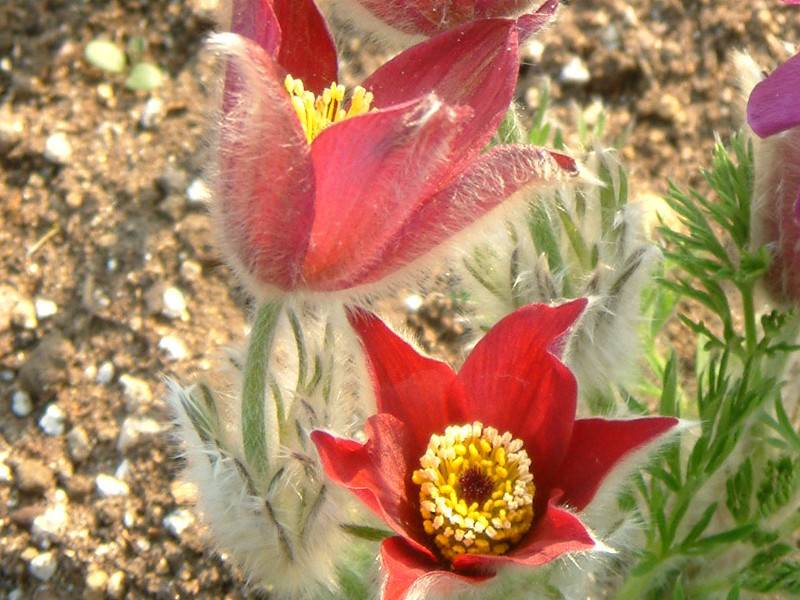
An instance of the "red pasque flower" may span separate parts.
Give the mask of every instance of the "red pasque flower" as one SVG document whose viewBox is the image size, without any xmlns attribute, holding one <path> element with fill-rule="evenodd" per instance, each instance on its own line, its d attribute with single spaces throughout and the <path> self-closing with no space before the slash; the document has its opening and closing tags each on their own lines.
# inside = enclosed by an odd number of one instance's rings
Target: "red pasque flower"
<svg viewBox="0 0 800 600">
<path fill-rule="evenodd" d="M 232 32 L 215 36 L 215 45 L 228 59 L 216 156 L 213 211 L 221 245 L 239 274 L 258 291 L 339 291 L 373 283 L 393 273 L 485 215 L 504 200 L 536 183 L 575 174 L 575 163 L 567 157 L 525 145 L 499 146 L 484 152 L 512 100 L 518 69 L 518 42 L 556 9 L 554 1 L 533 19 L 496 19 L 461 27 L 404 52 L 372 74 L 347 103 L 344 88 L 334 83 L 337 71 L 336 52 L 325 23 L 311 0 L 238 1 L 233 4 Z"/>
<path fill-rule="evenodd" d="M 516 17 L 533 9 L 537 2 L 530 0 L 337 0 L 352 12 L 366 11 L 368 15 L 393 29 L 408 35 L 420 35 L 428 37 L 457 26 L 481 19 Z"/>
<path fill-rule="evenodd" d="M 764 278 L 765 287 L 774 300 L 781 302 L 800 302 L 800 86 L 800 53 L 778 67 L 754 88 L 748 100 L 747 111 L 749 125 L 758 136 L 764 139 L 755 143 L 755 182 L 752 227 L 754 243 L 769 245 L 773 259 Z"/>
<path fill-rule="evenodd" d="M 502 564 L 539 566 L 567 552 L 591 549 L 596 543 L 576 514 L 590 503 L 605 476 L 627 455 L 674 427 L 678 419 L 657 417 L 628 420 L 575 419 L 577 391 L 576 379 L 558 357 L 566 333 L 587 303 L 582 298 L 557 307 L 529 304 L 498 322 L 476 346 L 457 375 L 444 363 L 422 356 L 375 317 L 362 312 L 351 313 L 351 322 L 363 342 L 374 384 L 378 412 L 365 423 L 367 442 L 363 444 L 318 431 L 312 433 L 325 472 L 333 482 L 349 489 L 399 535 L 384 540 L 380 552 L 387 577 L 384 598 L 402 599 L 418 580 L 434 576 L 472 582 L 490 578 Z"/>
</svg>

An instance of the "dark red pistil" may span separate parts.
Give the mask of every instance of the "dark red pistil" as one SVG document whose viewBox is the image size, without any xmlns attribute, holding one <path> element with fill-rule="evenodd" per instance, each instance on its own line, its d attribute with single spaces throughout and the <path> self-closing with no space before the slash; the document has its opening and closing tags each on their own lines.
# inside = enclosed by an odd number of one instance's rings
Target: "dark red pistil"
<svg viewBox="0 0 800 600">
<path fill-rule="evenodd" d="M 494 487 L 494 481 L 488 476 L 478 467 L 470 467 L 461 474 L 458 481 L 461 491 L 460 496 L 469 506 L 473 501 L 481 504 L 490 497 Z"/>
</svg>

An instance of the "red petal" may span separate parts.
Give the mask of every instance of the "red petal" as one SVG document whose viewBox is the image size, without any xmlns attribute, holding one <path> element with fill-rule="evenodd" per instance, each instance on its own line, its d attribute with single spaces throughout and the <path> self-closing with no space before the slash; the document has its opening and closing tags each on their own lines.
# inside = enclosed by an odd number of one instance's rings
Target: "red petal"
<svg viewBox="0 0 800 600">
<path fill-rule="evenodd" d="M 247 38 L 254 42 L 274 58 L 277 53 L 281 40 L 281 30 L 273 9 L 268 0 L 234 0 L 232 10 L 231 32 Z"/>
<path fill-rule="evenodd" d="M 412 480 L 412 473 L 419 457 L 409 453 L 408 429 L 391 414 L 377 414 L 367 420 L 365 428 L 368 439 L 364 445 L 351 440 L 338 438 L 321 431 L 312 432 L 311 437 L 317 448 L 324 471 L 334 483 L 348 489 L 377 514 L 396 532 L 409 540 L 420 552 L 427 553 L 432 561 L 434 557 L 427 548 L 429 540 L 422 528 L 422 519 L 419 509 L 419 488 Z"/>
<path fill-rule="evenodd" d="M 290 75 L 302 80 L 306 89 L 318 94 L 337 79 L 338 65 L 335 45 L 325 21 L 312 0 L 273 0 L 273 8 L 281 29 L 281 42 L 278 61 Z"/>
<path fill-rule="evenodd" d="M 540 184 L 545 185 L 559 183 L 577 173 L 574 161 L 565 156 L 531 146 L 515 145 L 496 146 L 482 155 L 460 176 L 418 209 L 396 236 L 402 243 L 387 246 L 385 253 L 378 262 L 379 266 L 361 277 L 365 280 L 376 281 L 410 263 L 471 225 L 501 203 L 523 189 Z"/>
<path fill-rule="evenodd" d="M 761 137 L 765 137 L 800 125 L 800 91 L 797 86 L 800 81 L 800 54 L 797 54 L 778 67 L 764 80 L 755 86 L 748 100 L 747 111 L 748 122 L 755 133 Z"/>
<path fill-rule="evenodd" d="M 362 282 L 372 269 L 379 269 L 378 260 L 385 247 L 406 243 L 396 235 L 400 226 L 445 183 L 455 176 L 451 162 L 454 135 L 466 117 L 466 109 L 448 109 L 431 96 L 419 101 L 367 114 L 338 123 L 323 131 L 312 144 L 312 156 L 317 176 L 317 203 L 311 250 L 304 266 L 304 276 L 309 287 L 321 290 L 332 290 L 352 287 Z"/>
<path fill-rule="evenodd" d="M 220 228 L 220 240 L 235 267 L 260 281 L 284 289 L 295 287 L 309 241 L 314 215 L 315 187 L 313 167 L 306 138 L 284 88 L 280 68 L 266 52 L 253 42 L 233 34 L 221 34 L 215 37 L 216 47 L 228 57 L 223 121 L 219 129 L 217 194 L 213 210 Z"/>
<path fill-rule="evenodd" d="M 574 425 L 571 443 L 554 486 L 564 491 L 563 502 L 580 511 L 590 503 L 603 479 L 625 456 L 651 442 L 678 424 L 678 419 L 667 417 L 655 417 L 630 420 L 609 420 L 598 418 L 577 420 Z"/>
<path fill-rule="evenodd" d="M 452 106 L 470 106 L 474 112 L 472 120 L 459 134 L 455 144 L 462 152 L 456 163 L 458 172 L 481 151 L 494 134 L 505 115 L 513 96 L 518 73 L 517 27 L 513 20 L 487 20 L 470 24 L 444 33 L 405 51 L 384 65 L 365 81 L 364 87 L 373 92 L 376 106 L 383 107 L 413 100 L 433 92 L 446 104 Z"/>
<path fill-rule="evenodd" d="M 586 306 L 586 299 L 580 299 L 555 307 L 533 304 L 517 310 L 497 323 L 477 345 L 467 359 L 458 376 L 465 389 L 470 417 L 480 420 L 485 426 L 493 426 L 501 432 L 508 431 L 525 443 L 524 447 L 531 459 L 535 485 L 545 496 L 538 494 L 537 511 L 542 511 L 547 493 L 556 477 L 569 444 L 577 403 L 577 384 L 571 372 L 552 352 L 553 348 L 562 343 L 564 335 Z"/>
<path fill-rule="evenodd" d="M 422 356 L 376 317 L 366 312 L 360 311 L 349 314 L 351 324 L 362 340 L 375 388 L 378 412 L 391 414 L 406 425 L 409 438 L 410 452 L 414 462 L 412 469 L 417 468 L 418 459 L 423 455 L 432 434 L 443 433 L 446 427 L 453 424 L 464 424 L 469 417 L 464 413 L 463 392 L 454 372 L 445 363 Z"/>
<path fill-rule="evenodd" d="M 532 13 L 523 15 L 518 19 L 517 24 L 519 32 L 519 42 L 521 43 L 536 33 L 549 23 L 557 11 L 560 4 L 558 0 L 548 0 Z"/>
<path fill-rule="evenodd" d="M 583 523 L 573 514 L 555 506 L 556 498 L 555 494 L 545 506 L 546 511 L 521 543 L 507 554 L 498 556 L 480 555 L 463 555 L 456 558 L 453 563 L 455 569 L 493 569 L 504 563 L 513 563 L 533 567 L 547 563 L 568 552 L 591 550 L 595 544 Z"/>
<path fill-rule="evenodd" d="M 435 576 L 439 579 L 448 579 L 455 585 L 466 583 L 476 584 L 489 579 L 494 575 L 479 574 L 473 575 L 458 574 L 444 569 L 434 561 L 425 555 L 418 552 L 406 543 L 404 539 L 397 537 L 392 537 L 383 541 L 381 547 L 381 554 L 382 564 L 386 574 L 386 581 L 382 596 L 383 600 L 402 600 L 417 581 L 423 578 Z M 437 592 L 443 591 L 437 585 Z"/>
</svg>

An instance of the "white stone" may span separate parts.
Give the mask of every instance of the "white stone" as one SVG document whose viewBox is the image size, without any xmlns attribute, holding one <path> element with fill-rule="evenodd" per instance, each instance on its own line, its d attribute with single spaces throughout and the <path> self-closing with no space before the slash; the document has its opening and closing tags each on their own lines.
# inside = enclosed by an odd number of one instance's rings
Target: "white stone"
<svg viewBox="0 0 800 600">
<path fill-rule="evenodd" d="M 87 433 L 82 427 L 78 426 L 71 429 L 66 436 L 67 444 L 70 455 L 74 462 L 83 462 L 90 456 L 92 449 Z"/>
<path fill-rule="evenodd" d="M 120 432 L 117 443 L 117 447 L 120 452 L 124 453 L 138 445 L 147 439 L 162 432 L 163 428 L 159 422 L 149 417 L 132 416 L 125 419 L 120 428 Z"/>
<path fill-rule="evenodd" d="M 45 298 L 37 298 L 34 303 L 36 316 L 40 320 L 48 318 L 56 314 L 58 310 L 57 304 L 52 300 Z"/>
<path fill-rule="evenodd" d="M 142 111 L 140 119 L 140 124 L 143 129 L 154 129 L 164 117 L 166 113 L 166 106 L 163 100 L 157 97 L 151 97 L 145 104 Z"/>
<path fill-rule="evenodd" d="M 117 600 L 116 599 L 122 598 L 125 590 L 125 575 L 123 571 L 116 571 L 109 577 L 106 588 L 107 597 Z"/>
<path fill-rule="evenodd" d="M 149 385 L 145 380 L 126 374 L 119 376 L 119 382 L 123 389 L 123 399 L 127 411 L 132 413 L 150 404 L 152 400 L 152 393 Z"/>
<path fill-rule="evenodd" d="M 167 287 L 162 294 L 163 303 L 162 314 L 168 318 L 173 319 L 180 318 L 185 321 L 188 316 L 186 310 L 186 301 L 184 295 L 181 290 L 175 287 Z"/>
<path fill-rule="evenodd" d="M 62 165 L 68 163 L 72 157 L 73 149 L 71 144 L 67 136 L 64 132 L 59 132 L 49 136 L 45 143 L 44 158 L 50 162 Z"/>
<path fill-rule="evenodd" d="M 172 361 L 177 361 L 185 359 L 189 353 L 183 341 L 176 337 L 171 335 L 162 337 L 158 344 L 158 348 L 164 353 L 166 359 Z"/>
<path fill-rule="evenodd" d="M 182 279 L 189 282 L 195 282 L 199 280 L 202 274 L 202 267 L 198 262 L 190 260 L 186 260 L 181 263 L 179 272 Z"/>
<path fill-rule="evenodd" d="M 24 418 L 31 414 L 33 407 L 33 403 L 29 394 L 22 390 L 16 390 L 12 396 L 11 403 L 11 410 L 17 417 Z"/>
<path fill-rule="evenodd" d="M 55 404 L 49 404 L 39 421 L 39 426 L 46 435 L 53 436 L 57 436 L 63 434 L 65 429 L 65 416 L 62 410 Z"/>
<path fill-rule="evenodd" d="M 110 361 L 106 361 L 101 364 L 97 370 L 97 373 L 95 378 L 95 382 L 99 384 L 105 385 L 110 383 L 114 379 L 115 369 L 114 364 Z"/>
<path fill-rule="evenodd" d="M 408 311 L 412 313 L 416 313 L 422 306 L 424 302 L 424 298 L 417 294 L 411 294 L 405 298 L 404 303 L 405 307 Z"/>
<path fill-rule="evenodd" d="M 0 462 L 0 484 L 10 484 L 13 480 L 13 473 L 10 467 L 3 462 Z"/>
<path fill-rule="evenodd" d="M 31 531 L 33 538 L 37 543 L 48 542 L 56 542 L 63 534 L 66 529 L 68 521 L 68 517 L 65 503 L 59 503 L 46 509 L 44 513 L 36 517 L 33 521 Z"/>
<path fill-rule="evenodd" d="M 591 78 L 588 68 L 584 61 L 578 57 L 573 57 L 562 69 L 560 76 L 560 78 L 563 83 L 579 85 L 585 84 L 589 82 Z"/>
<path fill-rule="evenodd" d="M 123 459 L 115 471 L 114 477 L 122 481 L 126 480 L 130 475 L 130 463 L 127 459 Z"/>
<path fill-rule="evenodd" d="M 29 563 L 29 571 L 35 578 L 41 581 L 46 582 L 54 575 L 57 568 L 57 560 L 53 552 L 44 552 L 33 557 Z"/>
<path fill-rule="evenodd" d="M 186 190 L 187 197 L 190 203 L 209 203 L 212 197 L 210 189 L 206 185 L 201 179 L 197 178 L 192 181 Z"/>
<path fill-rule="evenodd" d="M 98 494 L 102 498 L 118 497 L 127 496 L 130 491 L 129 486 L 124 482 L 110 475 L 104 474 L 98 474 L 95 481 Z"/>
<path fill-rule="evenodd" d="M 195 517 L 188 509 L 178 509 L 163 518 L 162 524 L 173 536 L 179 539 L 184 531 L 195 522 Z"/>
</svg>

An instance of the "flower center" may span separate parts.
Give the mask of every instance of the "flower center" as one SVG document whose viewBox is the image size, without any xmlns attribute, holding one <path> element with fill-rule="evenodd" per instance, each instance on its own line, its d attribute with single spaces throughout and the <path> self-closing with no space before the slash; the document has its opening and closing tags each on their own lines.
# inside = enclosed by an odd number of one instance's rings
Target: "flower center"
<svg viewBox="0 0 800 600">
<path fill-rule="evenodd" d="M 315 139 L 321 131 L 330 125 L 348 118 L 369 112 L 373 95 L 360 86 L 354 88 L 349 108 L 346 112 L 342 107 L 345 94 L 345 87 L 334 82 L 320 96 L 315 96 L 312 92 L 305 90 L 302 81 L 287 74 L 284 84 L 290 95 L 292 104 L 299 118 L 309 143 Z"/>
<path fill-rule="evenodd" d="M 449 426 L 442 435 L 432 435 L 425 453 L 420 460 L 421 469 L 415 470 L 412 477 L 414 483 L 420 486 L 420 508 L 426 533 L 431 536 L 444 557 L 451 561 L 461 554 L 504 554 L 530 529 L 533 518 L 533 500 L 535 488 L 530 470 L 531 463 L 520 439 L 514 439 L 509 432 L 501 434 L 495 429 L 476 422 L 471 425 Z"/>
</svg>

